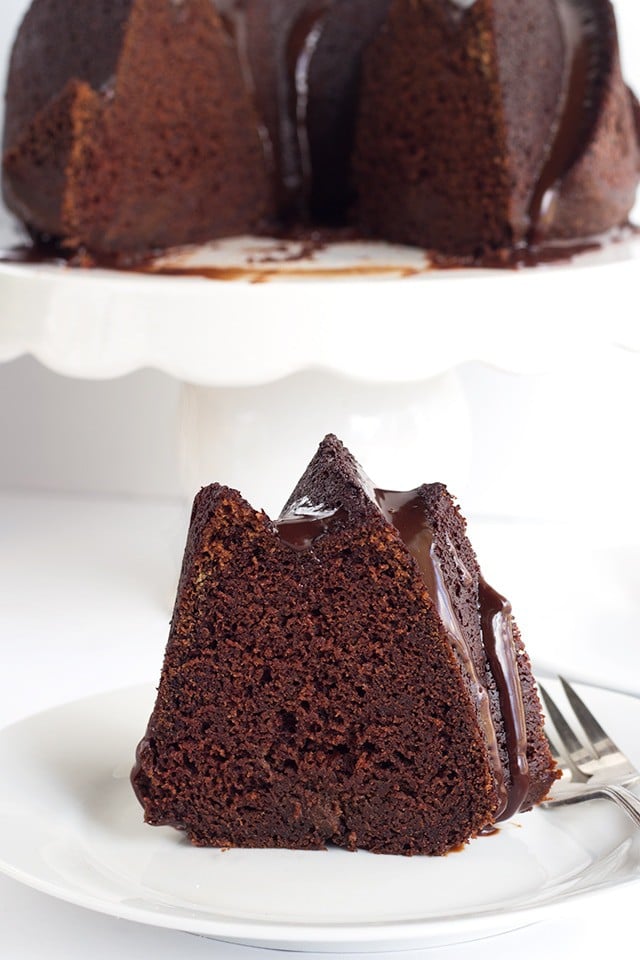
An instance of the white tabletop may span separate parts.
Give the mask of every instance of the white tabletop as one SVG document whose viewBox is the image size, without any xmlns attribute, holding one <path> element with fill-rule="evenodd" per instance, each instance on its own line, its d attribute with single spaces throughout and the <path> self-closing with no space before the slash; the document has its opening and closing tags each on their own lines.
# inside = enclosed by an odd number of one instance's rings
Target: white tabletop
<svg viewBox="0 0 640 960">
<path fill-rule="evenodd" d="M 4 655 L 0 683 L 0 727 L 49 706 L 100 691 L 158 678 L 188 514 L 183 503 L 33 496 L 0 494 L 0 581 L 3 585 L 0 624 Z M 0 938 L 2 960 L 74 959 L 118 957 L 125 960 L 151 955 L 159 960 L 187 960 L 213 956 L 223 960 L 267 960 L 274 953 L 210 941 L 105 917 L 49 898 L 0 876 Z M 413 952 L 430 960 L 453 957 L 472 960 L 514 954 L 521 958 L 591 955 L 597 950 L 619 950 L 633 943 L 638 883 L 597 895 L 589 901 L 588 914 L 595 926 L 586 925 L 580 901 L 558 907 L 551 917 L 525 929 L 460 947 Z M 520 619 L 530 620 L 528 642 L 534 654 L 549 662 L 553 649 L 544 641 L 545 625 L 528 611 L 535 591 L 526 588 L 525 563 L 536 563 L 548 556 L 549 531 L 540 526 L 475 522 L 471 524 L 474 541 L 494 579 L 516 591 Z M 617 608 L 634 601 L 640 550 L 631 551 L 628 530 L 623 544 L 611 542 L 606 547 L 616 571 L 616 549 L 624 548 L 628 574 L 614 603 Z M 627 661 L 622 645 L 618 663 L 620 685 L 640 691 L 640 673 L 633 644 L 629 643 Z M 581 625 L 582 647 L 579 673 L 585 677 L 599 668 L 588 652 L 598 644 L 586 641 Z M 520 576 L 499 569 L 506 550 L 511 570 L 523 570 Z M 604 605 L 615 600 L 605 591 Z M 545 616 L 554 619 L 553 608 Z"/>
</svg>

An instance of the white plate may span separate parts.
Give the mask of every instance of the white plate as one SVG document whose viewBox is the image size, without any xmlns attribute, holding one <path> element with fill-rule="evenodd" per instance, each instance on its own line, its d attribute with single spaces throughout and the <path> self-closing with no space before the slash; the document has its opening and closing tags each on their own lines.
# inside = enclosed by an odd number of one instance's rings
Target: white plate
<svg viewBox="0 0 640 960">
<path fill-rule="evenodd" d="M 135 744 L 143 733 L 155 693 L 147 686 L 109 693 L 65 705 L 18 723 L 0 733 L 2 796 L 0 803 L 0 870 L 48 894 L 114 916 L 255 946 L 333 951 L 385 950 L 442 945 L 488 936 L 536 921 L 546 910 L 571 898 L 634 879 L 640 875 L 640 835 L 617 809 L 602 801 L 550 812 L 536 811 L 502 826 L 498 834 L 474 841 L 462 852 L 439 858 L 374 856 L 366 853 L 232 850 L 227 852 L 192 848 L 176 830 L 146 826 L 128 780 Z M 611 732 L 639 758 L 637 737 L 632 735 L 640 727 L 640 701 L 620 694 L 589 688 L 586 697 Z"/>
</svg>

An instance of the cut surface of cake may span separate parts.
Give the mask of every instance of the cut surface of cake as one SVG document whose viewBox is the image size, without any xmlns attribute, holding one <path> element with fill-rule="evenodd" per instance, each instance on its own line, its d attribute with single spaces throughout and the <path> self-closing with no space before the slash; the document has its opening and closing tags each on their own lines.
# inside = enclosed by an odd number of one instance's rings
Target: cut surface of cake
<svg viewBox="0 0 640 960">
<path fill-rule="evenodd" d="M 33 0 L 15 41 L 8 79 L 3 171 L 5 201 L 36 237 L 55 237 L 66 247 L 103 255 L 143 256 L 156 250 L 228 236 L 348 226 L 361 237 L 410 244 L 469 263 L 551 242 L 582 241 L 624 225 L 633 206 L 640 170 L 640 152 L 633 97 L 621 76 L 614 11 L 607 0 L 114 0 Z"/>
<path fill-rule="evenodd" d="M 156 704 L 137 753 L 132 782 L 149 824 L 177 826 L 198 846 L 316 849 L 330 844 L 392 854 L 444 854 L 496 823 L 543 800 L 557 774 L 543 734 L 541 712 L 529 663 L 507 601 L 485 583 L 465 531 L 465 521 L 443 484 L 428 484 L 406 494 L 376 489 L 336 437 L 326 437 L 276 523 L 250 506 L 238 492 L 214 483 L 196 496 Z"/>
<path fill-rule="evenodd" d="M 364 63 L 352 180 L 358 193 L 357 213 L 363 230 L 387 239 L 452 253 L 482 254 L 492 250 L 506 250 L 553 240 L 597 236 L 626 220 L 633 206 L 640 168 L 640 151 L 634 130 L 633 99 L 621 76 L 614 11 L 606 0 L 394 0 L 384 27 L 371 45 Z"/>
<path fill-rule="evenodd" d="M 237 52 L 210 0 L 160 0 L 86 0 L 81 4 L 59 0 L 35 0 L 21 28 L 11 61 L 5 134 L 4 190 L 7 203 L 33 231 L 104 253 L 135 253 L 255 231 L 271 210 L 271 188 L 257 114 L 241 73 Z"/>
</svg>

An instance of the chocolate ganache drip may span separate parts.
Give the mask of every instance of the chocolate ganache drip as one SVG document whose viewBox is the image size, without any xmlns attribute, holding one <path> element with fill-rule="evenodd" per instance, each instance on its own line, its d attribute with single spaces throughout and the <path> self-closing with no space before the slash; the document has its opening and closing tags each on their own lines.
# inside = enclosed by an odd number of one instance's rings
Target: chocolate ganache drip
<svg viewBox="0 0 640 960">
<path fill-rule="evenodd" d="M 513 622 L 510 603 L 480 576 L 478 588 L 478 598 L 483 644 L 498 689 L 501 709 L 505 720 L 505 729 L 511 781 L 507 804 L 498 819 L 506 820 L 523 807 L 531 786 L 531 779 L 527 754 L 527 736 L 525 711 L 518 669 L 516 647 L 513 631 Z"/>
<path fill-rule="evenodd" d="M 260 136 L 268 168 L 275 179 L 274 188 L 277 194 L 284 190 L 286 214 L 304 218 L 308 212 L 313 176 L 311 150 L 308 126 L 309 85 L 312 62 L 323 35 L 326 17 L 336 0 L 306 0 L 289 11 L 285 9 L 282 21 L 277 27 L 284 35 L 275 66 L 277 80 L 275 90 L 277 119 L 273 116 L 270 121 L 262 114 L 259 105 L 260 53 L 257 60 L 252 35 L 254 11 L 249 11 L 251 0 L 212 0 L 235 47 L 245 86 L 256 110 Z"/>
<path fill-rule="evenodd" d="M 438 558 L 435 531 L 429 521 L 419 489 L 405 493 L 376 490 L 376 498 L 383 513 L 396 528 L 407 548 L 416 561 L 455 651 L 468 675 L 475 693 L 479 718 L 490 750 L 499 794 L 499 804 L 495 820 L 505 820 L 521 809 L 530 788 L 525 714 L 519 676 L 510 605 L 480 577 L 478 587 L 478 607 L 483 647 L 497 688 L 505 731 L 510 777 L 510 783 L 506 784 L 500 759 L 496 732 L 490 710 L 488 693 L 475 666 L 470 646 L 455 611 L 455 606 L 447 588 Z M 448 540 L 448 549 L 454 554 L 459 571 L 468 580 L 474 579 L 457 556 L 454 545 Z"/>
<path fill-rule="evenodd" d="M 447 589 L 435 549 L 435 533 L 427 518 L 425 506 L 420 497 L 419 489 L 406 492 L 398 492 L 376 489 L 375 495 L 378 505 L 386 519 L 397 529 L 403 542 L 416 562 L 445 629 L 450 643 L 462 668 L 466 673 L 474 695 L 477 713 L 490 754 L 491 762 L 499 797 L 498 815 L 502 815 L 509 805 L 509 797 L 499 753 L 497 736 L 491 713 L 488 693 L 478 674 L 468 641 L 456 615 L 452 599 Z"/>
<path fill-rule="evenodd" d="M 300 193 L 304 202 L 308 200 L 311 190 L 313 170 L 308 128 L 309 85 L 311 65 L 324 31 L 326 16 L 335 0 L 317 0 L 309 4 L 293 25 L 287 42 L 287 72 L 289 80 L 290 98 L 289 108 L 291 125 L 295 133 L 295 145 L 297 155 L 290 171 L 286 186 Z"/>
<path fill-rule="evenodd" d="M 327 509 L 321 506 L 316 507 L 300 502 L 293 506 L 292 510 L 279 518 L 275 525 L 277 533 L 283 541 L 296 550 L 301 551 L 310 550 L 317 539 L 332 530 L 335 524 L 347 518 L 347 514 L 343 507 L 335 509 Z"/>
<path fill-rule="evenodd" d="M 266 168 L 272 176 L 275 174 L 273 145 L 270 133 L 258 107 L 256 94 L 257 84 L 249 48 L 249 34 L 247 18 L 247 0 L 214 0 L 214 4 L 227 33 L 235 46 L 243 82 L 246 90 L 255 110 L 257 129 L 264 156 Z"/>
<path fill-rule="evenodd" d="M 606 39 L 610 23 L 602 23 L 599 14 L 601 8 L 591 0 L 556 0 L 558 15 L 564 39 L 566 61 L 565 66 L 564 95 L 551 135 L 548 152 L 533 192 L 528 211 L 530 228 L 529 242 L 534 243 L 544 237 L 553 223 L 555 206 L 565 177 L 580 154 L 597 114 L 601 92 L 598 88 L 600 77 L 608 75 L 608 65 L 600 62 L 603 57 L 609 57 Z"/>
<path fill-rule="evenodd" d="M 368 481 L 365 489 L 387 520 L 394 526 L 417 565 L 461 667 L 467 675 L 475 698 L 477 713 L 488 747 L 499 798 L 496 820 L 506 820 L 522 808 L 530 789 L 525 712 L 518 667 L 510 604 L 480 576 L 478 583 L 478 614 L 483 647 L 497 689 L 504 725 L 510 777 L 510 783 L 506 782 L 500 757 L 497 735 L 490 708 L 489 695 L 476 667 L 470 646 L 455 610 L 455 605 L 447 588 L 438 557 L 435 531 L 429 520 L 419 489 L 404 493 L 375 488 Z M 301 500 L 294 504 L 275 524 L 280 538 L 298 551 L 311 550 L 314 542 L 348 517 L 344 507 L 333 509 Z M 447 539 L 447 547 L 454 555 L 457 567 L 469 587 L 474 579 L 457 555 L 454 545 Z"/>
</svg>

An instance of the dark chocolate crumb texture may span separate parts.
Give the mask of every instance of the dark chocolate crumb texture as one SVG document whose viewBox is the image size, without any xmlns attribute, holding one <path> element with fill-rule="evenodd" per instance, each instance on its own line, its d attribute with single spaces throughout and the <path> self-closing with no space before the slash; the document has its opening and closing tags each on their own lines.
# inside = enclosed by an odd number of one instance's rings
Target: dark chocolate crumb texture
<svg viewBox="0 0 640 960">
<path fill-rule="evenodd" d="M 483 580 L 459 510 L 442 484 L 429 484 L 404 494 L 375 488 L 335 436 L 326 437 L 276 523 L 251 507 L 236 491 L 214 483 L 196 496 L 156 704 L 137 753 L 132 782 L 149 824 L 176 826 L 197 846 L 320 849 L 329 843 L 391 854 L 443 854 L 498 822 L 543 800 L 557 774 L 544 737 L 541 712 L 530 665 L 507 601 Z"/>
</svg>

